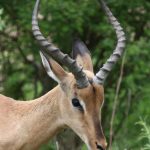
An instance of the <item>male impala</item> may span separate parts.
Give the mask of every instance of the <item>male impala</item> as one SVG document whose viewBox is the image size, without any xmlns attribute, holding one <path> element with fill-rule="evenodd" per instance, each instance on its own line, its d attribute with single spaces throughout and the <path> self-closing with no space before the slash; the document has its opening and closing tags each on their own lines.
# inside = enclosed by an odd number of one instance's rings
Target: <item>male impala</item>
<svg viewBox="0 0 150 150">
<path fill-rule="evenodd" d="M 89 52 L 84 43 L 79 40 L 76 40 L 73 46 L 73 59 L 68 56 L 69 55 L 64 54 L 57 48 L 46 40 L 43 36 L 38 26 L 37 16 L 39 3 L 39 0 L 37 0 L 34 8 L 32 22 L 32 27 L 33 33 L 35 37 L 41 46 L 43 50 L 40 54 L 42 59 L 43 64 L 49 76 L 58 82 L 58 86 L 53 89 L 43 96 L 39 98 L 32 101 L 16 101 L 11 98 L 1 95 L 0 98 L 0 150 L 34 150 L 38 149 L 41 145 L 47 141 L 59 132 L 62 128 L 69 127 L 85 142 L 89 150 L 98 150 L 96 149 L 105 150 L 106 148 L 106 140 L 103 133 L 101 125 L 101 120 L 99 114 L 99 109 L 101 109 L 104 99 L 104 95 L 103 84 L 108 74 L 111 70 L 114 65 L 122 54 L 125 46 L 125 38 L 124 33 L 120 25 L 104 2 L 101 0 L 101 4 L 103 7 L 111 23 L 115 29 L 117 34 L 118 42 L 116 48 L 113 53 L 96 75 L 94 75 L 93 71 L 93 67 L 91 59 Z M 66 72 L 56 61 L 68 67 L 71 73 Z M 47 57 L 49 54 L 53 59 Z"/>
</svg>

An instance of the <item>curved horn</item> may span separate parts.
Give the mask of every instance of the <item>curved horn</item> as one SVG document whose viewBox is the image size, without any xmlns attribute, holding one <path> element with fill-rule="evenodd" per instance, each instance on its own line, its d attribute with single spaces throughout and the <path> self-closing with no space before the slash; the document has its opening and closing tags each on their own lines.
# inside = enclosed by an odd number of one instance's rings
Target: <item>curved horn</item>
<svg viewBox="0 0 150 150">
<path fill-rule="evenodd" d="M 117 45 L 114 51 L 113 52 L 113 53 L 106 62 L 96 75 L 94 76 L 93 81 L 99 84 L 104 84 L 104 82 L 109 73 L 112 69 L 115 64 L 122 55 L 125 47 L 125 40 L 126 42 L 125 33 L 123 31 L 122 27 L 121 27 L 119 22 L 117 20 L 113 15 L 112 13 L 103 0 L 97 0 L 101 3 L 102 7 L 104 10 L 106 14 L 107 15 L 109 20 L 116 32 L 117 38 L 118 40 Z"/>
<path fill-rule="evenodd" d="M 60 63 L 61 63 L 68 67 L 69 70 L 74 74 L 77 84 L 78 88 L 82 88 L 87 87 L 89 83 L 85 73 L 83 71 L 82 67 L 79 66 L 75 60 L 71 59 L 68 55 L 63 53 L 56 47 L 51 43 L 49 43 L 47 39 L 43 36 L 39 28 L 37 19 L 37 15 L 38 11 L 39 3 L 40 0 L 36 0 L 36 3 L 34 7 L 32 18 L 32 28 L 33 34 L 38 42 L 39 42 L 40 46 L 43 48 L 44 52 L 45 52 L 49 55 L 54 59 Z"/>
</svg>

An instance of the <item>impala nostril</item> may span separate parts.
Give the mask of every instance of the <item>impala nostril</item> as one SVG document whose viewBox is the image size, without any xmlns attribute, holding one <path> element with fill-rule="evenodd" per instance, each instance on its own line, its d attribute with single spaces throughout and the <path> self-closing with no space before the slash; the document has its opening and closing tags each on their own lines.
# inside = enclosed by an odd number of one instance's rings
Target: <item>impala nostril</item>
<svg viewBox="0 0 150 150">
<path fill-rule="evenodd" d="M 100 150 L 105 150 L 99 143 L 98 145 L 96 141 L 96 143 L 97 149 Z"/>
</svg>

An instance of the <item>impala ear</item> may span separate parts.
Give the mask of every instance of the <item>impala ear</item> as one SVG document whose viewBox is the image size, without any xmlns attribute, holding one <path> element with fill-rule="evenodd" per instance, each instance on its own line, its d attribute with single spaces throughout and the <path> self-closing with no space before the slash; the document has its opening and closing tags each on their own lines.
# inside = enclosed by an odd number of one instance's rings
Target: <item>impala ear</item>
<svg viewBox="0 0 150 150">
<path fill-rule="evenodd" d="M 90 54 L 90 52 L 87 47 L 81 40 L 78 39 L 74 41 L 72 49 L 72 54 L 73 58 L 77 60 L 78 64 L 80 64 L 85 70 L 89 70 L 89 71 L 93 72 L 93 66 Z"/>
<path fill-rule="evenodd" d="M 51 58 L 47 58 L 49 57 L 44 53 L 41 51 L 40 50 L 40 54 L 42 61 L 43 65 L 48 75 L 57 82 L 60 83 L 61 83 L 63 79 L 67 76 L 67 72 L 65 72 L 65 70 L 55 61 Z"/>
</svg>

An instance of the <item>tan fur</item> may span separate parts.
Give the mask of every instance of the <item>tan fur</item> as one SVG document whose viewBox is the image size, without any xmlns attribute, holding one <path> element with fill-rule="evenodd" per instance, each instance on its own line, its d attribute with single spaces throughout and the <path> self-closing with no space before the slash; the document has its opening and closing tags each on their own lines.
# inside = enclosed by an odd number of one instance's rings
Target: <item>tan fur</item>
<svg viewBox="0 0 150 150">
<path fill-rule="evenodd" d="M 99 112 L 99 109 L 101 109 L 104 97 L 104 91 L 102 86 L 92 83 L 87 87 L 83 89 L 78 89 L 73 75 L 64 71 L 62 67 L 54 61 L 50 59 L 50 64 L 53 71 L 56 76 L 61 81 L 59 85 L 43 96 L 37 99 L 29 101 L 15 101 L 14 99 L 1 95 L 0 96 L 0 150 L 37 150 L 42 144 L 46 142 L 60 131 L 62 128 L 69 127 L 87 144 L 89 150 L 97 150 L 96 143 L 101 145 L 106 149 L 106 141 L 102 130 Z M 72 99 L 76 97 L 80 102 L 84 104 L 84 111 L 82 112 L 76 108 L 72 104 Z M 90 81 L 94 77 L 94 73 L 86 70 L 85 72 Z"/>
<path fill-rule="evenodd" d="M 83 66 L 84 69 L 89 71 L 93 72 L 93 67 L 91 58 L 89 54 L 87 53 L 86 53 L 82 56 L 78 55 L 76 59 L 78 63 L 82 66 Z"/>
<path fill-rule="evenodd" d="M 42 144 L 48 140 L 56 134 L 62 128 L 68 126 L 74 130 L 85 142 L 93 146 L 92 150 L 96 149 L 95 144 L 92 144 L 97 141 L 104 145 L 105 145 L 105 139 L 102 131 L 100 128 L 99 113 L 99 109 L 102 103 L 103 99 L 103 87 L 96 85 L 91 85 L 84 89 L 77 89 L 74 78 L 70 73 L 64 81 L 65 84 L 60 85 L 63 87 L 58 86 L 48 93 L 41 97 L 35 100 L 26 102 L 20 101 L 16 101 L 10 98 L 0 95 L 0 150 L 32 150 L 36 149 Z M 75 96 L 84 101 L 86 108 L 85 112 L 83 113 L 73 107 L 71 103 L 71 99 Z M 92 73 L 88 72 L 87 73 L 90 79 L 92 77 Z"/>
<path fill-rule="evenodd" d="M 56 87 L 51 91 L 38 99 L 31 101 L 26 102 L 20 101 L 16 101 L 7 97 L 1 95 L 0 98 L 0 150 L 32 150 L 37 149 L 40 145 L 48 140 L 56 134 L 64 125 L 61 120 L 60 113 L 59 102 L 59 98 L 63 96 L 63 94 L 61 91 L 60 87 Z"/>
</svg>

